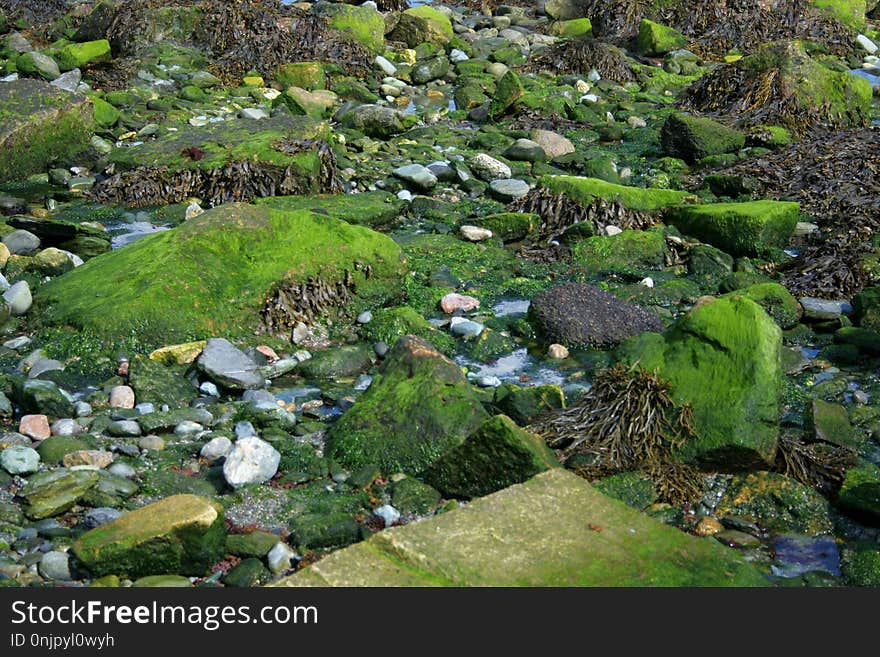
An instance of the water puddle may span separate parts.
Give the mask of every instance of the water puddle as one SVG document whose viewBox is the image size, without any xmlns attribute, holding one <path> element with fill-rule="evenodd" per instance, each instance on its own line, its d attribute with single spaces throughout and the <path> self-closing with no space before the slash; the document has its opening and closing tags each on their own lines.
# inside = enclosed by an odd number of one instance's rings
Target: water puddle
<svg viewBox="0 0 880 657">
<path fill-rule="evenodd" d="M 455 357 L 455 362 L 461 366 L 466 367 L 478 377 L 496 377 L 503 383 L 509 383 L 535 385 L 548 384 L 563 385 L 566 379 L 560 372 L 535 358 L 531 356 L 526 348 L 521 348 L 488 364 L 479 363 L 461 355 Z"/>
<path fill-rule="evenodd" d="M 823 571 L 835 576 L 840 576 L 840 556 L 836 541 L 831 537 L 814 537 L 802 535 L 782 535 L 775 538 L 772 544 L 776 562 L 770 567 L 774 575 L 787 578 L 797 577 L 811 571 Z"/>
<path fill-rule="evenodd" d="M 507 299 L 499 302 L 492 307 L 492 311 L 496 317 L 502 317 L 520 315 L 524 315 L 528 310 L 530 306 L 530 300 L 526 299 Z"/>
<path fill-rule="evenodd" d="M 111 249 L 117 249 L 132 243 L 145 236 L 159 232 L 169 230 L 170 226 L 155 225 L 146 218 L 142 218 L 144 213 L 139 213 L 136 220 L 108 223 L 106 227 L 108 233 L 111 237 Z"/>
</svg>

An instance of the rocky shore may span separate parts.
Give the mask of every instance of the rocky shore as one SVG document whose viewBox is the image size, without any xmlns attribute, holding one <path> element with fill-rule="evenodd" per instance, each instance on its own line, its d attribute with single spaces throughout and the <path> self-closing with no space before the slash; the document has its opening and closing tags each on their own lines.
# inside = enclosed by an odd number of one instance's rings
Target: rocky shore
<svg viewBox="0 0 880 657">
<path fill-rule="evenodd" d="M 184 0 L 0 1 L 0 586 L 880 586 L 880 106 L 880 7 L 873 1 L 653 3 L 561 0 L 435 4 Z"/>
</svg>

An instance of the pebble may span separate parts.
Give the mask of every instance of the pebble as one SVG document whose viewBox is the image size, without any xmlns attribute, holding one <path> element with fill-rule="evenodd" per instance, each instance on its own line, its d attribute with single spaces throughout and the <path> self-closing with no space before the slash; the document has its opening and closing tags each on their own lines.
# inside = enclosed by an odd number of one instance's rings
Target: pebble
<svg viewBox="0 0 880 657">
<path fill-rule="evenodd" d="M 409 202 L 413 200 L 413 194 L 408 190 L 400 190 L 396 195 L 398 199 Z"/>
<path fill-rule="evenodd" d="M 86 417 L 91 415 L 93 410 L 91 405 L 89 403 L 82 401 L 75 401 L 74 404 L 74 412 L 77 417 Z"/>
<path fill-rule="evenodd" d="M 198 202 L 194 201 L 188 205 L 185 211 L 185 220 L 188 221 L 204 213 L 204 209 L 200 206 Z"/>
<path fill-rule="evenodd" d="M 390 505 L 387 504 L 373 510 L 373 515 L 382 519 L 383 519 L 386 528 L 390 527 L 400 519 L 401 515 L 399 511 Z"/>
<path fill-rule="evenodd" d="M 64 418 L 52 423 L 50 428 L 52 435 L 65 436 L 73 436 L 83 432 L 84 428 L 76 420 L 69 418 Z"/>
<path fill-rule="evenodd" d="M 56 371 L 63 371 L 65 368 L 64 364 L 57 360 L 53 359 L 44 358 L 39 360 L 32 366 L 28 372 L 28 379 L 37 379 L 44 373 Z"/>
<path fill-rule="evenodd" d="M 470 160 L 469 164 L 471 169 L 476 176 L 487 182 L 499 179 L 506 179 L 511 177 L 511 170 L 509 166 L 485 153 L 479 153 Z"/>
<path fill-rule="evenodd" d="M 69 564 L 69 557 L 66 552 L 56 551 L 51 551 L 44 553 L 39 563 L 39 574 L 46 579 L 55 580 L 68 581 L 72 579 Z"/>
<path fill-rule="evenodd" d="M 275 575 L 280 575 L 287 571 L 291 565 L 291 561 L 300 557 L 286 544 L 280 541 L 267 553 L 267 561 L 270 571 Z"/>
<path fill-rule="evenodd" d="M 597 82 L 602 79 L 600 73 L 595 69 L 591 69 L 588 75 L 588 80 L 592 82 Z"/>
<path fill-rule="evenodd" d="M 139 424 L 133 420 L 118 420 L 110 423 L 107 427 L 107 433 L 115 437 L 137 437 L 141 435 L 141 429 Z"/>
<path fill-rule="evenodd" d="M 189 420 L 183 420 L 176 425 L 174 431 L 175 435 L 182 437 L 186 437 L 194 435 L 204 431 L 204 427 L 202 424 Z"/>
<path fill-rule="evenodd" d="M 548 358 L 556 360 L 561 360 L 565 359 L 569 357 L 569 350 L 565 346 L 555 343 L 548 346 Z"/>
<path fill-rule="evenodd" d="M 480 242 L 491 238 L 493 235 L 492 231 L 488 229 L 476 226 L 468 225 L 464 225 L 460 227 L 460 234 L 465 239 L 472 242 Z"/>
<path fill-rule="evenodd" d="M 206 382 L 201 383 L 199 387 L 200 392 L 211 397 L 219 397 L 220 393 L 218 387 L 214 383 L 209 381 L 204 381 Z"/>
<path fill-rule="evenodd" d="M 11 313 L 15 316 L 25 315 L 30 308 L 33 301 L 30 289 L 27 281 L 22 280 L 15 283 L 3 293 L 3 298 L 9 306 Z"/>
<path fill-rule="evenodd" d="M 200 456 L 211 463 L 225 457 L 229 454 L 233 447 L 232 443 L 229 438 L 221 436 L 211 440 L 203 446 L 200 452 Z"/>
<path fill-rule="evenodd" d="M 165 448 L 165 442 L 161 437 L 150 434 L 139 439 L 138 445 L 142 450 L 153 451 L 163 451 Z"/>
<path fill-rule="evenodd" d="M 374 60 L 379 69 L 387 76 L 395 76 L 397 73 L 397 67 L 393 63 L 383 56 L 379 55 Z"/>
<path fill-rule="evenodd" d="M 109 406 L 115 408 L 134 408 L 135 404 L 135 395 L 133 390 L 131 387 L 124 385 L 121 385 L 112 387 L 109 397 Z"/>
<path fill-rule="evenodd" d="M 630 116 L 627 120 L 628 125 L 632 128 L 636 129 L 637 128 L 643 128 L 647 126 L 646 122 L 643 118 L 636 116 Z"/>
<path fill-rule="evenodd" d="M 499 387 L 502 385 L 502 381 L 498 377 L 494 376 L 479 376 L 477 379 L 477 384 L 481 387 Z"/>
<path fill-rule="evenodd" d="M 27 336 L 19 336 L 3 343 L 3 347 L 12 350 L 17 351 L 25 348 L 32 343 L 32 339 Z M 5 281 L 5 277 L 3 280 Z"/>
<path fill-rule="evenodd" d="M 499 179 L 490 182 L 489 189 L 492 195 L 502 202 L 507 203 L 526 196 L 531 189 L 528 183 L 519 179 Z"/>
<path fill-rule="evenodd" d="M 372 313 L 369 309 L 359 314 L 356 319 L 357 323 L 362 325 L 367 324 L 373 319 Z"/>
<path fill-rule="evenodd" d="M 878 50 L 878 46 L 869 38 L 863 34 L 858 34 L 856 38 L 856 43 L 860 46 L 870 55 L 874 55 Z"/>
<path fill-rule="evenodd" d="M 703 537 L 712 536 L 724 530 L 724 527 L 720 521 L 714 518 L 706 516 L 702 518 L 697 524 L 694 531 L 699 536 Z"/>
<path fill-rule="evenodd" d="M 469 60 L 469 57 L 464 51 L 454 48 L 450 52 L 448 57 L 449 57 L 450 62 L 454 64 L 457 63 Z"/>
<path fill-rule="evenodd" d="M 76 91 L 81 81 L 82 77 L 80 69 L 77 68 L 62 74 L 50 83 L 50 85 L 55 87 L 72 93 Z"/>
<path fill-rule="evenodd" d="M 480 307 L 480 301 L 474 297 L 455 293 L 450 293 L 443 296 L 440 302 L 441 309 L 446 313 L 450 314 L 458 310 L 468 312 Z"/>
<path fill-rule="evenodd" d="M 130 465 L 123 463 L 115 463 L 107 469 L 109 473 L 128 479 L 136 477 L 136 470 Z"/>
<path fill-rule="evenodd" d="M 269 114 L 266 111 L 259 108 L 245 108 L 240 111 L 240 117 L 244 119 L 257 120 L 265 119 L 269 118 Z"/>
<path fill-rule="evenodd" d="M 476 337 L 480 335 L 486 327 L 482 324 L 474 321 L 459 317 L 453 317 L 450 322 L 450 331 L 455 335 L 466 338 Z"/>
<path fill-rule="evenodd" d="M 88 510 L 83 517 L 82 524 L 87 530 L 110 522 L 120 517 L 123 513 L 122 511 L 108 507 L 99 507 Z"/>
<path fill-rule="evenodd" d="M 374 353 L 380 358 L 384 358 L 389 350 L 389 345 L 383 341 L 379 341 L 373 345 Z"/>
<path fill-rule="evenodd" d="M 409 183 L 420 191 L 428 191 L 436 185 L 438 181 L 437 177 L 426 167 L 420 164 L 410 164 L 395 169 L 391 172 L 394 176 Z"/>
<path fill-rule="evenodd" d="M 102 469 L 109 467 L 114 462 L 114 457 L 111 452 L 102 450 L 78 450 L 64 455 L 63 460 L 64 467 L 87 466 Z"/>
<path fill-rule="evenodd" d="M 256 484 L 263 483 L 271 479 L 277 472 L 281 456 L 279 452 L 268 443 L 256 437 L 252 436 L 237 441 L 228 455 L 223 467 L 223 473 L 228 485 L 235 487 L 247 484 Z"/>
<path fill-rule="evenodd" d="M 0 452 L 0 467 L 11 475 L 27 475 L 38 471 L 40 463 L 40 456 L 38 452 L 30 447 L 20 446 L 13 446 L 5 449 Z"/>
<path fill-rule="evenodd" d="M 863 405 L 868 403 L 870 396 L 862 390 L 858 390 L 852 393 L 852 400 L 859 404 Z"/>
<path fill-rule="evenodd" d="M 639 285 L 640 285 L 647 288 L 653 288 L 655 283 L 654 284 L 654 280 L 650 277 L 646 277 L 639 281 Z"/>
<path fill-rule="evenodd" d="M 18 431 L 23 434 L 35 440 L 43 440 L 51 436 L 51 428 L 46 415 L 38 414 L 25 415 L 21 418 Z"/>
<path fill-rule="evenodd" d="M 805 318 L 822 320 L 835 319 L 839 317 L 843 314 L 848 314 L 852 313 L 852 307 L 848 301 L 844 300 L 828 300 L 810 297 L 802 297 L 797 300 L 803 308 Z"/>
<path fill-rule="evenodd" d="M 600 98 L 596 94 L 590 93 L 591 94 L 586 94 L 582 96 L 579 100 L 580 103 L 589 103 L 594 104 L 598 102 Z"/>
<path fill-rule="evenodd" d="M 606 225 L 602 232 L 607 236 L 613 236 L 621 234 L 623 231 L 622 229 L 616 226 L 612 225 Z"/>
<path fill-rule="evenodd" d="M 234 430 L 237 439 L 241 439 L 258 435 L 252 423 L 248 421 L 241 421 L 236 423 Z"/>
<path fill-rule="evenodd" d="M 156 409 L 154 404 L 150 402 L 143 402 L 138 404 L 133 408 L 141 415 L 147 415 L 156 412 Z"/>
</svg>

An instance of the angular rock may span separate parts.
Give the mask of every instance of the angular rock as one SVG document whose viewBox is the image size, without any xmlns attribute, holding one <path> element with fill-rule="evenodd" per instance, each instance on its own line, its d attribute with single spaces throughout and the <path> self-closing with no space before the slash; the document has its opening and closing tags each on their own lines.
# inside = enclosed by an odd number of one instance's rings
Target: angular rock
<svg viewBox="0 0 880 657">
<path fill-rule="evenodd" d="M 512 110 L 522 98 L 525 94 L 525 90 L 517 74 L 512 71 L 507 71 L 500 79 L 497 85 L 489 107 L 489 116 L 492 120 L 496 120 Z"/>
<path fill-rule="evenodd" d="M 660 135 L 662 145 L 666 154 L 673 157 L 678 157 L 691 164 L 705 157 L 737 151 L 745 145 L 744 135 L 711 119 L 682 114 L 671 114 L 664 123 Z"/>
<path fill-rule="evenodd" d="M 77 68 L 81 69 L 91 64 L 109 60 L 111 56 L 111 49 L 109 41 L 103 39 L 81 43 L 71 43 L 60 49 L 54 56 L 61 71 L 68 71 Z"/>
<path fill-rule="evenodd" d="M 227 388 L 237 390 L 261 388 L 265 386 L 265 380 L 259 369 L 259 365 L 247 355 L 224 338 L 213 338 L 208 340 L 206 346 L 196 362 L 198 368 L 214 381 Z"/>
<path fill-rule="evenodd" d="M 530 192 L 530 185 L 525 181 L 518 179 L 501 179 L 491 181 L 489 187 L 490 193 L 501 202 L 508 203 L 525 196 Z"/>
<path fill-rule="evenodd" d="M 328 431 L 326 451 L 327 455 L 347 467 L 354 469 L 377 464 L 385 472 L 404 472 L 418 474 L 451 448 L 461 443 L 488 416 L 458 366 L 438 352 L 430 343 L 418 337 L 407 335 L 399 339 L 388 354 L 382 367 L 370 386 Z"/>
<path fill-rule="evenodd" d="M 410 48 L 414 48 L 421 43 L 426 42 L 444 45 L 453 37 L 453 29 L 449 18 L 434 8 L 426 5 L 406 9 L 400 16 L 400 20 L 389 36 L 392 40 L 405 42 Z"/>
<path fill-rule="evenodd" d="M 576 151 L 572 142 L 567 138 L 555 132 L 541 129 L 534 129 L 531 134 L 531 138 L 542 147 L 546 155 L 547 159 L 551 160 Z"/>
<path fill-rule="evenodd" d="M 10 288 L 3 293 L 3 299 L 9 306 L 12 315 L 16 316 L 25 315 L 32 306 L 33 300 L 29 286 L 26 280 L 21 280 L 12 285 Z"/>
<path fill-rule="evenodd" d="M 2 241 L 12 255 L 31 255 L 40 247 L 41 243 L 40 238 L 29 231 L 21 229 L 16 229 L 3 236 Z"/>
<path fill-rule="evenodd" d="M 502 155 L 510 160 L 532 162 L 540 162 L 547 159 L 547 155 L 541 145 L 536 142 L 529 139 L 519 138 L 505 150 Z"/>
<path fill-rule="evenodd" d="M 664 55 L 687 45 L 687 40 L 678 30 L 646 19 L 642 19 L 639 28 L 636 46 L 640 53 L 653 56 Z"/>
<path fill-rule="evenodd" d="M 521 483 L 542 471 L 559 466 L 555 456 L 540 437 L 520 428 L 506 415 L 497 415 L 484 422 L 460 445 L 452 449 L 430 466 L 423 475 L 424 481 L 448 497 L 465 499 L 484 496 L 517 483 Z"/>
<path fill-rule="evenodd" d="M 437 177 L 427 168 L 419 164 L 411 164 L 396 168 L 392 171 L 393 175 L 411 184 L 418 190 L 423 192 L 428 191 L 436 185 L 438 181 Z"/>
<path fill-rule="evenodd" d="M 352 128 L 360 131 L 370 137 L 384 139 L 402 133 L 405 129 L 402 119 L 401 113 L 391 108 L 372 104 L 366 104 L 357 107 L 345 113 L 338 119 L 344 127 Z"/>
<path fill-rule="evenodd" d="M 75 471 L 62 468 L 36 474 L 30 477 L 26 486 L 19 492 L 19 496 L 25 500 L 24 512 L 27 517 L 34 520 L 56 516 L 70 509 L 78 500 L 84 496 L 97 484 L 99 477 L 98 472 L 91 470 L 79 470 Z"/>
<path fill-rule="evenodd" d="M 510 167 L 496 159 L 484 153 L 479 153 L 470 160 L 469 165 L 476 176 L 488 182 L 497 179 L 506 179 L 511 177 L 511 172 Z"/>
<path fill-rule="evenodd" d="M 61 72 L 55 60 L 48 56 L 37 51 L 32 51 L 20 55 L 16 61 L 16 65 L 19 72 L 31 75 L 35 74 L 48 81 L 53 81 L 60 77 Z"/>
<path fill-rule="evenodd" d="M 715 541 L 700 539 L 678 531 L 601 494 L 586 481 L 557 467 L 528 481 L 473 501 L 466 506 L 402 527 L 388 529 L 359 544 L 337 552 L 273 585 L 278 586 L 651 586 L 767 586 L 770 581 L 742 557 Z"/>
<path fill-rule="evenodd" d="M 63 465 L 68 468 L 79 466 L 88 466 L 100 469 L 109 467 L 114 462 L 114 457 L 112 452 L 101 450 L 80 450 L 65 454 L 62 460 Z"/>
<path fill-rule="evenodd" d="M 210 566 L 225 554 L 224 514 L 222 506 L 207 499 L 193 495 L 185 494 L 172 496 L 127 513 L 119 518 L 89 531 L 74 542 L 72 549 L 77 558 L 94 577 L 112 574 L 133 578 L 172 572 L 200 576 L 206 574 Z"/>
<path fill-rule="evenodd" d="M 852 515 L 875 526 L 880 525 L 880 468 L 871 462 L 862 461 L 858 466 L 847 470 L 836 501 L 837 505 Z"/>
<path fill-rule="evenodd" d="M 37 441 L 46 439 L 51 436 L 51 428 L 49 424 L 47 416 L 42 414 L 23 415 L 20 420 L 18 429 L 20 433 Z"/>
<path fill-rule="evenodd" d="M 658 317 L 636 305 L 622 300 L 595 286 L 579 283 L 569 283 L 552 287 L 537 295 L 532 301 L 529 311 L 548 342 L 557 342 L 575 347 L 606 348 L 615 346 L 627 338 L 638 335 L 646 331 L 662 331 L 662 323 Z"/>
<path fill-rule="evenodd" d="M 854 448 L 858 447 L 860 441 L 851 426 L 848 413 L 845 407 L 839 404 L 830 403 L 820 399 L 814 399 L 807 408 L 805 420 L 806 429 L 811 432 L 815 440 L 824 442 L 839 446 Z"/>
<path fill-rule="evenodd" d="M 27 475 L 35 472 L 39 469 L 40 461 L 40 456 L 38 452 L 30 447 L 20 446 L 13 446 L 0 451 L 0 467 L 10 474 L 15 475 Z"/>
</svg>

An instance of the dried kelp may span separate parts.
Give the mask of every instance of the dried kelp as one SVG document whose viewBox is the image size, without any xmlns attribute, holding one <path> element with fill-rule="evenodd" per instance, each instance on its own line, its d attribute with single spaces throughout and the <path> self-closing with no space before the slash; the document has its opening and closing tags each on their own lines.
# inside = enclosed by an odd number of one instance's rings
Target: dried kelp
<svg viewBox="0 0 880 657">
<path fill-rule="evenodd" d="M 578 454 L 575 471 L 588 479 L 636 469 L 642 470 L 657 484 L 663 500 L 675 503 L 692 501 L 699 496 L 702 476 L 697 469 L 678 462 L 672 452 L 693 434 L 690 407 L 676 407 L 670 395 L 670 383 L 637 366 L 631 367 L 619 364 L 598 373 L 591 389 L 571 406 L 542 416 L 528 428 L 543 437 L 550 447 L 556 449 L 560 458 L 567 461 Z"/>
<path fill-rule="evenodd" d="M 560 42 L 543 51 L 531 59 L 526 68 L 536 71 L 550 71 L 557 75 L 572 74 L 586 76 L 593 68 L 604 78 L 623 84 L 638 81 L 638 77 L 625 54 L 616 46 L 593 39 L 573 39 Z"/>
<path fill-rule="evenodd" d="M 115 174 L 97 184 L 89 193 L 89 198 L 97 202 L 119 204 L 129 207 L 144 207 L 182 202 L 191 197 L 198 197 L 204 205 L 211 207 L 230 202 L 250 201 L 255 198 L 310 193 L 336 193 L 342 190 L 332 152 L 323 142 L 311 142 L 321 155 L 321 165 L 318 177 L 305 175 L 295 166 L 284 167 L 260 164 L 245 160 L 206 170 L 190 169 L 172 171 L 165 167 L 141 167 L 134 170 Z"/>
<path fill-rule="evenodd" d="M 348 305 L 356 288 L 354 276 L 349 270 L 345 270 L 341 280 L 331 281 L 321 277 L 313 277 L 304 282 L 288 281 L 281 284 L 273 291 L 261 312 L 261 325 L 259 331 L 271 334 L 287 334 L 300 322 L 312 326 L 331 309 L 344 308 Z M 365 277 L 369 278 L 372 272 L 370 266 L 356 263 L 354 271 L 362 271 Z"/>
<path fill-rule="evenodd" d="M 830 298 L 848 298 L 878 280 L 876 263 L 872 263 L 875 237 L 880 231 L 880 127 L 844 131 L 818 131 L 774 153 L 738 163 L 721 172 L 730 175 L 748 176 L 760 182 L 762 195 L 800 202 L 802 212 L 820 227 L 820 232 L 809 237 L 800 255 L 780 267 L 783 283 L 794 295 Z"/>
<path fill-rule="evenodd" d="M 834 446 L 824 443 L 807 443 L 798 437 L 783 432 L 780 436 L 774 469 L 779 472 L 817 490 L 826 495 L 836 492 L 842 483 L 846 470 L 856 465 L 857 458 L 853 450 L 844 447 Z"/>
<path fill-rule="evenodd" d="M 542 221 L 536 232 L 535 242 L 547 242 L 560 238 L 571 226 L 588 221 L 595 231 L 600 231 L 610 224 L 624 229 L 635 229 L 644 230 L 656 224 L 659 220 L 659 213 L 633 210 L 618 202 L 600 198 L 596 198 L 586 206 L 566 195 L 556 194 L 544 188 L 538 188 L 531 191 L 524 197 L 513 202 L 508 208 L 512 211 L 538 214 Z"/>
</svg>

